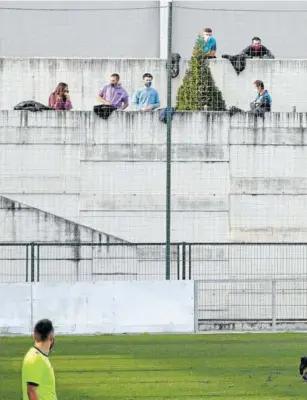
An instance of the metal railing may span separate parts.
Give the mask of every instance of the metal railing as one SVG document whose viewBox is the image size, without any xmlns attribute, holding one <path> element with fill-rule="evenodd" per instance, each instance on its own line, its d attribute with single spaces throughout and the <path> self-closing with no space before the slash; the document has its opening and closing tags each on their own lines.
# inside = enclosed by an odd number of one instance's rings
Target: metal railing
<svg viewBox="0 0 307 400">
<path fill-rule="evenodd" d="M 165 280 L 165 262 L 166 248 L 165 243 L 41 243 L 0 243 L 0 282 L 26 282 L 108 280 Z M 268 243 L 264 244 L 250 243 L 183 243 L 171 243 L 171 279 L 188 280 L 260 279 L 307 278 L 307 243 Z"/>
<path fill-rule="evenodd" d="M 171 248 L 171 280 L 195 280 L 195 330 L 264 330 L 307 329 L 307 243 L 269 243 L 265 244 L 247 243 L 172 243 Z M 165 265 L 166 247 L 164 243 L 43 243 L 0 243 L 0 283 L 43 282 L 65 282 L 111 280 L 165 280 Z"/>
<path fill-rule="evenodd" d="M 233 331 L 270 330 L 274 331 L 281 330 L 307 330 L 307 278 L 303 279 L 284 279 L 274 280 L 264 279 L 242 280 L 203 280 L 195 281 L 195 331 L 210 330 L 216 331 L 218 330 Z"/>
</svg>

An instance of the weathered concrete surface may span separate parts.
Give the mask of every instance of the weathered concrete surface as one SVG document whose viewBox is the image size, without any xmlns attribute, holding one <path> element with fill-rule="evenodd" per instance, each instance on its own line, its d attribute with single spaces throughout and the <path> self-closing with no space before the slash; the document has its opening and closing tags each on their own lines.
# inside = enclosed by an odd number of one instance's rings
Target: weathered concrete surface
<svg viewBox="0 0 307 400">
<path fill-rule="evenodd" d="M 62 112 L 24 113 L 3 110 L 0 114 L 0 193 L 11 198 L 129 241 L 165 241 L 166 125 L 160 122 L 156 113 L 121 112 L 115 113 L 106 121 L 98 118 L 90 112 Z M 172 241 L 305 241 L 307 237 L 307 223 L 304 212 L 307 196 L 307 150 L 305 136 L 307 125 L 306 113 L 272 113 L 267 115 L 264 121 L 247 115 L 238 115 L 231 118 L 225 113 L 179 113 L 173 118 L 172 153 Z"/>
<path fill-rule="evenodd" d="M 167 46 L 167 32 L 161 23 L 164 18 L 164 9 L 158 7 L 167 7 L 167 2 L 163 1 L 126 1 L 98 1 L 92 2 L 75 0 L 56 2 L 52 10 L 48 11 L 50 4 L 42 1 L 18 1 L 10 0 L 9 5 L 7 1 L 1 1 L 0 17 L 1 21 L 0 32 L 1 42 L 0 55 L 23 56 L 104 57 L 160 57 L 161 46 Z M 304 33 L 307 5 L 304 1 L 278 2 L 270 0 L 260 3 L 255 0 L 248 1 L 200 1 L 173 1 L 173 52 L 179 52 L 183 58 L 190 57 L 197 34 L 205 27 L 205 19 L 213 29 L 218 45 L 218 56 L 224 53 L 237 54 L 250 43 L 252 37 L 258 34 L 278 58 L 303 58 L 307 56 Z M 44 40 L 37 40 L 36 31 L 32 29 L 34 22 Z M 234 41 L 233 27 L 237 29 Z M 18 10 L 18 8 L 31 9 L 26 11 Z M 261 21 L 261 30 L 259 33 L 259 21 Z M 98 40 L 107 36 L 108 40 Z M 78 9 L 85 9 L 81 13 Z"/>
<path fill-rule="evenodd" d="M 63 81 L 69 84 L 74 110 L 91 110 L 96 103 L 97 94 L 101 86 L 108 82 L 110 74 L 116 72 L 120 74 L 123 85 L 131 96 L 142 83 L 142 76 L 144 72 L 151 72 L 154 77 L 154 85 L 160 93 L 162 107 L 166 105 L 167 78 L 166 61 L 158 59 L 121 59 L 77 58 L 13 58 L 5 57 L 0 59 L 0 79 L 2 83 L 2 90 L 0 94 L 0 109 L 12 109 L 19 101 L 33 99 L 46 104 L 50 94 L 54 89 L 58 82 Z M 222 92 L 228 106 L 238 106 L 246 111 L 255 95 L 252 84 L 257 79 L 262 79 L 273 97 L 273 110 L 277 112 L 291 112 L 294 106 L 298 112 L 307 112 L 307 101 L 304 89 L 307 84 L 307 60 L 248 60 L 246 69 L 238 76 L 229 62 L 223 59 L 210 60 L 211 70 L 217 85 Z M 176 95 L 188 65 L 188 59 L 180 62 L 180 73 L 178 77 L 172 80 L 173 88 L 173 104 L 176 104 Z"/>
<path fill-rule="evenodd" d="M 63 218 L 41 210 L 7 198 L 1 195 L 0 198 L 0 217 L 1 223 L 0 238 L 0 242 L 50 242 L 69 243 L 73 242 L 114 243 L 126 243 L 121 239 L 93 229 L 84 225 L 81 225 Z"/>
<path fill-rule="evenodd" d="M 119 238 L 60 217 L 2 196 L 0 196 L 0 219 L 1 223 L 0 238 L 0 282 L 31 282 L 32 261 L 34 261 L 34 279 L 42 282 L 111 280 L 144 279 L 164 279 L 165 275 L 164 258 L 145 246 L 132 246 L 127 242 Z M 175 258 L 172 253 L 171 278 L 175 279 Z M 30 243 L 40 243 L 39 248 L 34 244 L 33 256 Z M 84 243 L 88 245 L 74 246 L 71 243 Z"/>
</svg>

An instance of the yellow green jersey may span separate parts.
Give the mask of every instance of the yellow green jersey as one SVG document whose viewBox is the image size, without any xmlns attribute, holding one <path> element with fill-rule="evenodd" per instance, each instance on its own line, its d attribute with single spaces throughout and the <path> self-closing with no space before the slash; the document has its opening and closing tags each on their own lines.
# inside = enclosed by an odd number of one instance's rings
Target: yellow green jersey
<svg viewBox="0 0 307 400">
<path fill-rule="evenodd" d="M 28 352 L 25 357 L 23 362 L 22 371 L 22 384 L 23 400 L 28 400 L 27 389 L 27 385 L 31 384 L 37 387 L 37 391 L 39 400 L 57 400 L 56 394 L 54 370 L 53 369 L 48 356 L 43 353 L 38 349 L 36 347 L 32 347 Z"/>
</svg>

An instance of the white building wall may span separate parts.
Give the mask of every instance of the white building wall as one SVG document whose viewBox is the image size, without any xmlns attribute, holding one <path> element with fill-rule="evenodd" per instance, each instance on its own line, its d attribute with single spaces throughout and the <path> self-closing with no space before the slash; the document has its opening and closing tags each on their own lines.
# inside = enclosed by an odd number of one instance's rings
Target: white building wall
<svg viewBox="0 0 307 400">
<path fill-rule="evenodd" d="M 114 114 L 106 122 L 89 112 L 58 113 L 54 112 L 32 113 L 8 112 L 2 111 L 0 115 L 0 193 L 6 196 L 128 241 L 139 242 L 165 241 L 165 229 L 166 125 L 160 122 L 156 113 L 119 112 Z M 305 214 L 307 180 L 305 162 L 307 157 L 305 144 L 306 114 L 294 113 L 271 113 L 263 120 L 241 115 L 230 118 L 228 114 L 179 113 L 173 118 L 172 157 L 172 240 L 193 242 L 252 241 L 306 241 Z"/>
<path fill-rule="evenodd" d="M 164 8 L 166 1 L 90 1 L 63 1 L 59 2 L 41 1 L 0 1 L 0 56 L 53 57 L 108 57 L 165 58 L 165 54 L 161 48 L 161 36 L 165 35 L 163 24 L 165 17 Z M 307 58 L 305 26 L 306 22 L 306 2 L 300 1 L 263 1 L 259 2 L 255 1 L 189 1 L 173 1 L 173 51 L 180 53 L 183 58 L 190 57 L 197 34 L 206 27 L 212 28 L 218 44 L 218 57 L 224 53 L 236 54 L 248 45 L 254 36 L 259 36 L 278 58 Z M 59 11 L 47 11 L 55 8 Z"/>
<path fill-rule="evenodd" d="M 104 84 L 109 82 L 110 75 L 115 72 L 120 74 L 123 87 L 127 90 L 130 97 L 130 107 L 126 110 L 133 110 L 132 97 L 135 91 L 143 85 L 142 76 L 145 72 L 153 73 L 154 79 L 153 84 L 160 94 L 161 107 L 166 107 L 167 83 L 166 61 L 157 59 L 58 58 L 0 58 L 0 78 L 3 89 L 0 94 L 0 109 L 7 110 L 12 110 L 17 103 L 26 100 L 35 100 L 47 105 L 49 96 L 59 82 L 63 81 L 69 84 L 71 99 L 75 110 L 92 110 L 97 103 L 96 98 L 100 89 Z M 238 76 L 228 60 L 210 60 L 211 70 L 217 87 L 221 90 L 227 106 L 236 106 L 248 111 L 250 102 L 255 98 L 253 83 L 257 78 L 263 80 L 273 99 L 272 110 L 278 112 L 292 112 L 294 106 L 297 112 L 307 112 L 307 101 L 304 88 L 307 84 L 307 60 L 248 60 L 245 70 Z M 188 65 L 188 60 L 182 60 L 180 64 L 180 75 L 172 80 L 172 97 L 173 105 L 176 105 L 176 96 Z"/>
</svg>

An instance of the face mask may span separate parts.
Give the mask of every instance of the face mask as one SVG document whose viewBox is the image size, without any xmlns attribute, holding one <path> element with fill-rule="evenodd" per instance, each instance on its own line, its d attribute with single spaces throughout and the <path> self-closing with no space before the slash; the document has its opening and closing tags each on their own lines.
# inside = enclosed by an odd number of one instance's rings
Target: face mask
<svg viewBox="0 0 307 400">
<path fill-rule="evenodd" d="M 113 87 L 116 87 L 117 85 L 117 83 L 111 83 L 112 88 Z"/>
<path fill-rule="evenodd" d="M 145 82 L 145 86 L 149 88 L 150 86 L 151 88 L 152 83 L 153 82 Z"/>
</svg>

